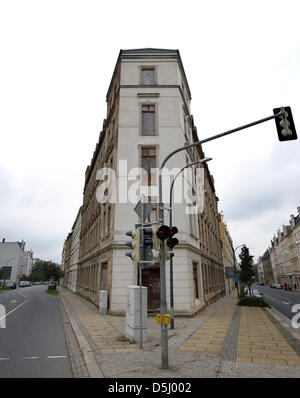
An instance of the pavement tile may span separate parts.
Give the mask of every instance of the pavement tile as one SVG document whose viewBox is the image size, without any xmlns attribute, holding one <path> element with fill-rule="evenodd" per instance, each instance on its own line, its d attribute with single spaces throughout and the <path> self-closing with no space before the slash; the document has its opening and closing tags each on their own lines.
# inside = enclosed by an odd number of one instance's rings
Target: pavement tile
<svg viewBox="0 0 300 398">
<path fill-rule="evenodd" d="M 236 362 L 252 363 L 252 357 L 245 357 L 239 356 L 236 358 Z"/>
<path fill-rule="evenodd" d="M 298 359 L 292 359 L 286 358 L 286 361 L 288 365 L 293 366 L 300 366 L 300 358 Z"/>
</svg>

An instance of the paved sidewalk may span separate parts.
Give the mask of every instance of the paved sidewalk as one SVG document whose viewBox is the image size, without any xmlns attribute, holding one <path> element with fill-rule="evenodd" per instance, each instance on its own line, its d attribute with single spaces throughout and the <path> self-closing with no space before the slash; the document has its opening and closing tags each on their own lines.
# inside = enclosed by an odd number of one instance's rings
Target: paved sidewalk
<svg viewBox="0 0 300 398">
<path fill-rule="evenodd" d="M 124 378 L 169 377 L 191 377 L 195 378 L 208 377 L 300 377 L 300 339 L 298 334 L 292 334 L 265 309 L 253 307 L 241 307 L 237 305 L 236 293 L 222 298 L 192 318 L 175 317 L 175 330 L 168 330 L 169 345 L 169 368 L 161 370 L 160 327 L 153 316 L 149 316 L 147 323 L 148 339 L 141 349 L 138 345 L 130 343 L 125 337 L 125 316 L 100 315 L 97 307 L 66 289 L 59 287 L 60 297 L 69 317 L 89 371 L 90 377 L 120 377 Z"/>
</svg>

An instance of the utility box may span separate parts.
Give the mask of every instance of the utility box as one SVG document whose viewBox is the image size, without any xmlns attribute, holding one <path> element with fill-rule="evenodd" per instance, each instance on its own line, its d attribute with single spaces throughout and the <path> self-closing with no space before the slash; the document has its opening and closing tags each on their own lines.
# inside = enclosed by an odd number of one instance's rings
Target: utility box
<svg viewBox="0 0 300 398">
<path fill-rule="evenodd" d="M 140 314 L 140 286 L 128 286 L 127 297 L 126 321 L 125 332 L 126 337 L 130 340 L 134 340 L 136 342 L 141 342 L 141 333 L 142 335 L 142 342 L 147 342 L 147 287 L 141 287 L 142 293 L 142 314 Z"/>
<path fill-rule="evenodd" d="M 99 295 L 99 310 L 100 314 L 107 314 L 108 300 L 108 292 L 104 290 L 100 290 Z"/>
</svg>

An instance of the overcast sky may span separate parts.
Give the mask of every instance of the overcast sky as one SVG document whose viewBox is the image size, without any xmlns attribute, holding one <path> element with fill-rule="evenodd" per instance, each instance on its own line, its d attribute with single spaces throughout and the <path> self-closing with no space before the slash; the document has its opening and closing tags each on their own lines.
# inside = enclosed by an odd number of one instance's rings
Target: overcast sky
<svg viewBox="0 0 300 398">
<path fill-rule="evenodd" d="M 201 139 L 271 115 L 274 107 L 291 106 L 297 131 L 300 137 L 300 34 L 299 26 L 300 4 L 298 0 L 202 1 L 153 0 L 147 3 L 139 1 L 43 0 L 0 0 L 0 220 L 0 237 L 9 241 L 26 240 L 26 249 L 33 249 L 35 257 L 60 262 L 64 239 L 70 231 L 81 204 L 85 170 L 91 159 L 106 113 L 106 94 L 120 49 L 151 48 L 179 49 L 192 95 L 191 111 Z M 256 258 L 264 252 L 276 230 L 289 221 L 290 214 L 297 214 L 297 208 L 300 204 L 300 140 L 280 143 L 278 139 L 274 119 L 263 124 L 203 145 L 205 155 L 214 158 L 209 164 L 219 201 L 219 210 L 223 210 L 235 246 L 245 243 Z"/>
</svg>

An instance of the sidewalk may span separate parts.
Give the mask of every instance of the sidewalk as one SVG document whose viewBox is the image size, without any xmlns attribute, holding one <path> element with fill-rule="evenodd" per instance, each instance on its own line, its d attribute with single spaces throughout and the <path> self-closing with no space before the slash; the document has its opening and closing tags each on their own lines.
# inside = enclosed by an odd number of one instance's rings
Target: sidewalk
<svg viewBox="0 0 300 398">
<path fill-rule="evenodd" d="M 60 297 L 80 347 L 90 377 L 148 378 L 213 378 L 217 377 L 284 378 L 300 377 L 300 335 L 296 333 L 291 334 L 271 311 L 255 307 L 241 307 L 236 305 L 237 301 L 235 292 L 220 299 L 192 318 L 175 318 L 175 330 L 168 330 L 169 346 L 169 369 L 161 369 L 160 328 L 153 316 L 148 317 L 148 339 L 141 349 L 139 345 L 130 343 L 124 335 L 125 327 L 125 316 L 100 315 L 97 307 L 66 289 L 59 287 Z"/>
</svg>

